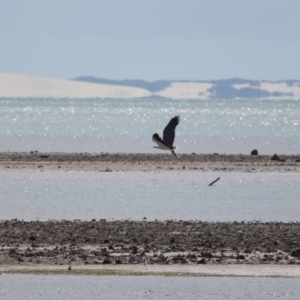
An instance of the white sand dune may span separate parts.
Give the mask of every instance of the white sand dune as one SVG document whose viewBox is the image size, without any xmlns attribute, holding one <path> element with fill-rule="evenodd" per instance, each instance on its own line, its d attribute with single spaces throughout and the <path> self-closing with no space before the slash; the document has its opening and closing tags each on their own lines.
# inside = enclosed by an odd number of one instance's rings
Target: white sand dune
<svg viewBox="0 0 300 300">
<path fill-rule="evenodd" d="M 163 90 L 156 93 L 154 94 L 163 97 L 173 98 L 178 99 L 207 99 L 211 98 L 212 95 L 209 89 L 214 85 L 210 83 L 187 82 L 186 82 L 173 82 L 171 86 Z"/>
<path fill-rule="evenodd" d="M 4 73 L 0 73 L 0 97 L 26 97 L 39 98 L 48 97 L 53 98 L 55 97 L 62 98 L 127 98 L 146 97 L 152 94 L 146 89 L 132 87 L 103 84 L 98 84 L 82 82 L 63 79 L 51 78 L 36 76 L 18 74 Z"/>
</svg>

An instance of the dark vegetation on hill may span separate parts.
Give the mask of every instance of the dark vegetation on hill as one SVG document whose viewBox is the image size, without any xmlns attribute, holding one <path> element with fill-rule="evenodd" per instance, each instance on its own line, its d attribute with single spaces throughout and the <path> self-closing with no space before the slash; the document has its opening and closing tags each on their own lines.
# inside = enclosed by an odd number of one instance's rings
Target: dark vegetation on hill
<svg viewBox="0 0 300 300">
<path fill-rule="evenodd" d="M 86 82 L 104 84 L 117 85 L 133 87 L 146 89 L 147 90 L 153 93 L 162 90 L 171 85 L 172 81 L 163 80 L 151 82 L 146 81 L 142 80 L 112 80 L 101 78 L 97 78 L 90 76 L 81 76 L 83 77 L 78 77 L 73 80 L 79 81 L 83 81 Z"/>
<path fill-rule="evenodd" d="M 253 80 L 249 80 L 238 78 L 232 78 L 232 79 L 204 81 L 202 80 L 193 81 L 194 82 L 201 82 L 212 83 L 213 85 L 209 90 L 212 94 L 214 98 L 251 98 L 274 97 L 291 97 L 294 95 L 291 93 L 276 92 L 270 92 L 266 90 L 261 89 L 260 86 L 261 82 L 265 82 L 266 81 Z M 132 87 L 141 88 L 145 89 L 153 93 L 163 90 L 170 86 L 174 82 L 191 82 L 191 81 L 183 80 L 176 81 L 168 80 L 160 80 L 151 82 L 143 80 L 113 80 L 102 78 L 98 78 L 90 76 L 81 76 L 74 79 L 74 80 L 79 81 L 102 84 L 119 85 Z M 296 83 L 300 82 L 296 80 L 285 80 L 283 81 L 278 81 L 275 83 L 280 83 L 282 82 L 287 83 L 288 86 L 292 86 L 295 82 Z M 250 86 L 238 89 L 237 89 L 232 86 L 236 84 L 247 84 Z"/>
</svg>

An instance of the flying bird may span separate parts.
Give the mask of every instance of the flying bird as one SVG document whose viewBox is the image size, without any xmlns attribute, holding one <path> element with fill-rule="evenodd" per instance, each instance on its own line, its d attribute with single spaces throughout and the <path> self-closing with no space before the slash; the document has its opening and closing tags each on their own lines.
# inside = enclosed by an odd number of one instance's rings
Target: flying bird
<svg viewBox="0 0 300 300">
<path fill-rule="evenodd" d="M 174 147 L 173 144 L 175 137 L 175 130 L 180 121 L 180 117 L 179 116 L 175 116 L 170 120 L 168 124 L 165 128 L 163 132 L 163 139 L 161 139 L 161 138 L 157 133 L 153 134 L 152 139 L 159 146 L 154 146 L 154 148 L 164 150 L 169 150 L 173 153 L 172 154 L 178 157 L 180 156 L 176 154 L 175 150 L 179 150 L 178 149 L 175 145 Z"/>
</svg>

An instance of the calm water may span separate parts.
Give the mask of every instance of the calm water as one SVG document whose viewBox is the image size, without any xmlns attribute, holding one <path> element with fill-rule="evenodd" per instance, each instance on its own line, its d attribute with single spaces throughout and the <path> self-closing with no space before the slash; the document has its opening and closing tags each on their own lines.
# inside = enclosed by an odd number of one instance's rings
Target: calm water
<svg viewBox="0 0 300 300">
<path fill-rule="evenodd" d="M 10 275 L 2 274 L 0 277 L 0 298 L 4 300 L 27 299 L 71 299 L 75 300 L 80 299 L 113 299 L 115 300 L 132 299 L 211 299 L 215 300 L 222 299 L 228 299 L 232 300 L 243 299 L 262 299 L 299 299 L 300 291 L 300 278 L 257 278 L 207 277 L 191 278 L 179 277 L 158 277 L 148 276 L 144 277 L 120 276 L 70 276 L 16 275 Z"/>
<path fill-rule="evenodd" d="M 83 220 L 100 219 L 123 219 L 142 220 L 144 216 L 149 220 L 163 220 L 172 219 L 212 221 L 251 221 L 255 220 L 268 221 L 300 221 L 300 177 L 298 173 L 222 173 L 178 172 L 135 172 L 129 173 L 115 172 L 109 173 L 103 172 L 99 173 L 63 172 L 0 172 L 0 220 L 7 220 L 14 218 L 28 220 L 66 219 L 70 220 L 79 219 Z M 218 177 L 222 178 L 212 186 L 207 185 Z"/>
<path fill-rule="evenodd" d="M 171 100 L 154 98 L 134 100 L 102 99 L 2 99 L 0 101 L 0 151 L 29 151 L 33 150 L 44 151 L 85 152 L 143 152 L 154 153 L 159 150 L 153 149 L 154 144 L 151 139 L 153 133 L 157 132 L 161 134 L 163 129 L 172 116 L 181 115 L 181 122 L 177 129 L 176 144 L 180 149 L 181 153 L 248 153 L 255 148 L 262 154 L 282 153 L 287 154 L 298 154 L 300 147 L 300 101 L 240 100 Z"/>
</svg>

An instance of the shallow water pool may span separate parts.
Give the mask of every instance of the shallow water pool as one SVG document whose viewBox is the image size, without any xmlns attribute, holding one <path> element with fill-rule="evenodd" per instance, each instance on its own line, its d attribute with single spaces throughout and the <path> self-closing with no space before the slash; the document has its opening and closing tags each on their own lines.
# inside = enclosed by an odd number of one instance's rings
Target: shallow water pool
<svg viewBox="0 0 300 300">
<path fill-rule="evenodd" d="M 0 220 L 18 219 L 31 220 L 66 219 L 71 220 L 78 219 L 82 220 L 101 219 L 123 219 L 140 220 L 144 218 L 148 220 L 161 220 L 172 219 L 212 221 L 251 221 L 255 220 L 268 221 L 299 221 L 300 211 L 300 177 L 298 173 L 222 173 L 180 172 L 173 171 L 169 172 L 98 172 L 0 172 Z M 207 185 L 218 177 L 222 178 L 212 186 Z"/>
</svg>

